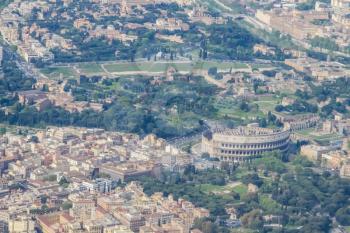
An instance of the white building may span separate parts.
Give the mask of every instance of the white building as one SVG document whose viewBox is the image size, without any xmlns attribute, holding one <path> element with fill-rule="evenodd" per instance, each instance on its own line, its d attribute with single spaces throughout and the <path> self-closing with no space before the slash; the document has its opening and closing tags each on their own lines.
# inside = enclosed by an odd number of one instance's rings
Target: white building
<svg viewBox="0 0 350 233">
<path fill-rule="evenodd" d="M 112 188 L 112 181 L 107 179 L 101 178 L 99 178 L 95 180 L 84 181 L 82 184 L 82 189 L 85 190 L 86 190 L 92 193 L 100 192 L 101 193 L 106 193 L 111 192 Z"/>
</svg>

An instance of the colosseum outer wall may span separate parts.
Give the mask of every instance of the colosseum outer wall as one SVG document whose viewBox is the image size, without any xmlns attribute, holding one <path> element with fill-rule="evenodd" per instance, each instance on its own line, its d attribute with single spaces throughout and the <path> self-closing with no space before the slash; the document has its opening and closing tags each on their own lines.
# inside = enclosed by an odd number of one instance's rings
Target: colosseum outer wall
<svg viewBox="0 0 350 233">
<path fill-rule="evenodd" d="M 280 150 L 284 151 L 288 149 L 290 137 L 290 130 L 274 130 L 256 127 L 254 128 L 244 127 L 240 127 L 232 130 L 228 129 L 216 132 L 206 132 L 202 137 L 202 153 L 209 153 L 211 157 L 216 157 L 223 161 L 239 162 L 249 160 L 260 155 L 265 152 L 275 150 Z"/>
</svg>

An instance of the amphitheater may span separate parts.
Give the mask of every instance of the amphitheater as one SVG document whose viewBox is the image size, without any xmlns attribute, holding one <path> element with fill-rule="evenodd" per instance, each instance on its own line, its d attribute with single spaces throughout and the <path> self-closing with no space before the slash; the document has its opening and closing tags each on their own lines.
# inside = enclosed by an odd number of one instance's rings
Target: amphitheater
<svg viewBox="0 0 350 233">
<path fill-rule="evenodd" d="M 249 161 L 267 151 L 279 150 L 283 151 L 287 150 L 290 139 L 290 129 L 272 129 L 256 127 L 248 127 L 242 126 L 234 129 L 217 129 L 205 132 L 202 136 L 202 153 L 209 153 L 211 157 L 216 157 L 222 161 L 237 162 L 242 162 Z"/>
</svg>

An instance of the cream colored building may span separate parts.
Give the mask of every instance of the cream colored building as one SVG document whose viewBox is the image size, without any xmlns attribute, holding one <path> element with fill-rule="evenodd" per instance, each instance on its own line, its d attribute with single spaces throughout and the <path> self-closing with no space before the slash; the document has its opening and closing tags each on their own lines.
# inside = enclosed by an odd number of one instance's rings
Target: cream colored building
<svg viewBox="0 0 350 233">
<path fill-rule="evenodd" d="M 332 151 L 334 148 L 324 146 L 312 145 L 305 145 L 301 147 L 300 155 L 307 157 L 309 160 L 314 161 L 321 161 L 322 155 L 323 154 Z"/>
<path fill-rule="evenodd" d="M 12 219 L 8 221 L 9 227 L 9 233 L 34 233 L 36 232 L 34 228 L 35 226 L 35 222 L 27 217 L 24 218 Z"/>
<path fill-rule="evenodd" d="M 332 151 L 322 154 L 321 165 L 323 167 L 325 167 L 329 169 L 338 170 L 342 168 L 342 167 L 346 162 L 349 158 L 348 154 L 344 151 L 340 150 L 334 150 L 336 151 Z"/>
<path fill-rule="evenodd" d="M 348 161 L 346 162 L 341 166 L 339 174 L 342 178 L 350 178 L 350 164 Z"/>
</svg>

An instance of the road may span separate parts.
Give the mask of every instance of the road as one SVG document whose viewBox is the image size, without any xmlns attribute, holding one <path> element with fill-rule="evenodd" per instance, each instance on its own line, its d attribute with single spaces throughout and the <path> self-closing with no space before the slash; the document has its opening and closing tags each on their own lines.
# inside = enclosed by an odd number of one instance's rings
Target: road
<svg viewBox="0 0 350 233">
<path fill-rule="evenodd" d="M 181 137 L 178 137 L 167 140 L 168 143 L 180 149 L 186 144 L 190 142 L 199 142 L 201 139 L 203 132 L 205 132 L 205 131 L 217 128 L 221 128 L 225 127 L 223 126 L 219 123 L 215 121 L 208 120 L 204 120 L 203 123 L 203 129 L 199 132 L 195 134 L 190 135 Z"/>
</svg>

